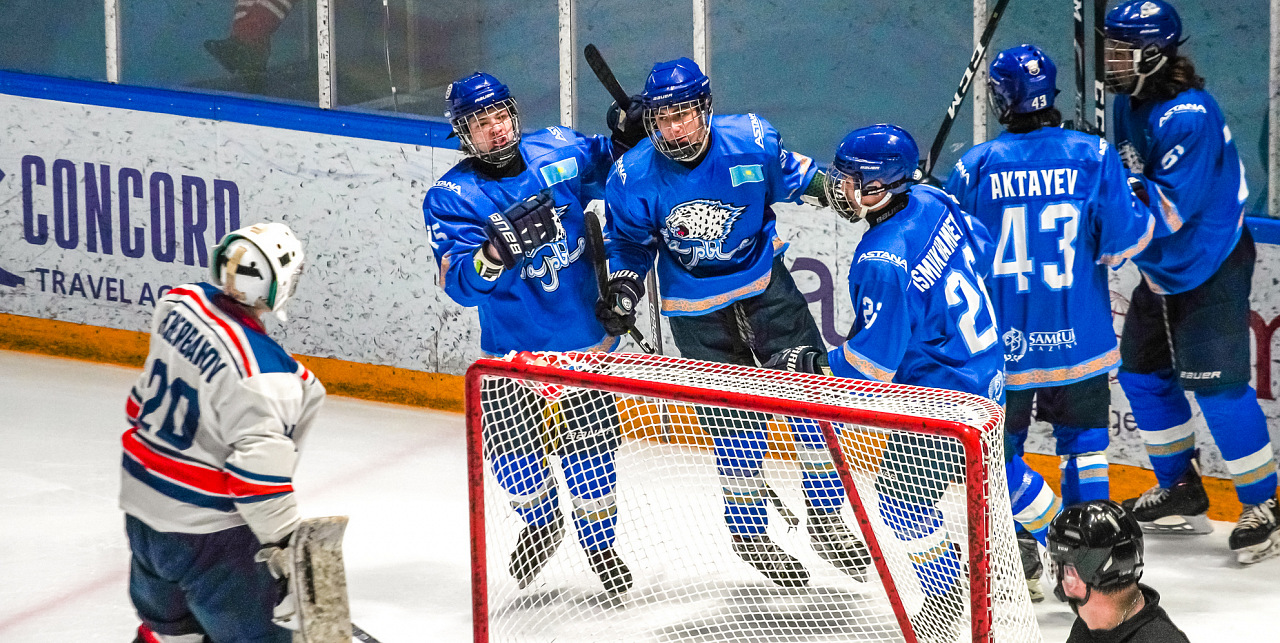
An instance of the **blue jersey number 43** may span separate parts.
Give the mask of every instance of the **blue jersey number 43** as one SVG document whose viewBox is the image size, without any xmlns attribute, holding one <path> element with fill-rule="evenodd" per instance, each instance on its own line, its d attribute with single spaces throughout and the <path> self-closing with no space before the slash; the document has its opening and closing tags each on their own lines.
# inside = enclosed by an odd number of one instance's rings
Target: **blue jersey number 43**
<svg viewBox="0 0 1280 643">
<path fill-rule="evenodd" d="M 1074 203 L 1065 202 L 1048 204 L 1038 214 L 1039 231 L 1056 233 L 1061 225 L 1061 232 L 1057 242 L 1057 249 L 1060 260 L 1050 261 L 1040 260 L 1040 278 L 1047 287 L 1053 290 L 1069 289 L 1073 284 L 1073 270 L 1075 259 L 1075 244 L 1078 234 L 1080 210 Z M 1001 230 L 996 247 L 993 275 L 999 277 L 1016 276 L 1017 292 L 1027 292 L 1030 287 L 1030 280 L 1036 272 L 1035 258 L 1031 257 L 1028 241 L 1027 207 L 1023 205 L 1004 207 L 1002 214 Z"/>
</svg>

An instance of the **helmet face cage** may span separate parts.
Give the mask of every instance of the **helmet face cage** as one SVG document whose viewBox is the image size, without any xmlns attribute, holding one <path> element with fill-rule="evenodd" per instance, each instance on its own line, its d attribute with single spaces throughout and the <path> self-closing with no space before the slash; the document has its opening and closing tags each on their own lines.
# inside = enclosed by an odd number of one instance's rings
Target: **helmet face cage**
<svg viewBox="0 0 1280 643">
<path fill-rule="evenodd" d="M 824 188 L 829 205 L 842 217 L 851 222 L 855 223 L 861 219 L 863 213 L 860 201 L 860 178 L 856 175 L 849 175 L 832 166 L 828 172 Z M 856 195 L 851 199 L 850 194 Z"/>
<path fill-rule="evenodd" d="M 1107 37 L 1104 46 L 1104 57 L 1105 65 L 1104 84 L 1107 91 L 1118 94 L 1134 94 L 1139 93 L 1146 79 L 1164 66 L 1169 57 L 1154 44 L 1150 44 L 1143 47 L 1130 42 Z"/>
<path fill-rule="evenodd" d="M 666 105 L 646 107 L 643 113 L 644 127 L 650 139 L 658 151 L 675 161 L 688 161 L 698 158 L 710 143 L 710 124 L 712 113 L 710 94 L 704 94 L 693 99 Z M 663 132 L 664 126 L 674 137 L 669 139 Z"/>
<path fill-rule="evenodd" d="M 521 132 L 518 110 L 514 99 L 506 98 L 490 104 L 483 108 L 456 118 L 451 122 L 464 150 L 467 154 L 494 165 L 501 165 L 518 155 Z M 509 123 L 509 129 L 505 133 L 507 140 L 502 145 L 483 151 L 479 150 L 472 130 L 483 133 L 482 139 L 487 146 L 491 145 L 490 138 L 496 133 L 501 133 L 505 123 Z"/>
</svg>

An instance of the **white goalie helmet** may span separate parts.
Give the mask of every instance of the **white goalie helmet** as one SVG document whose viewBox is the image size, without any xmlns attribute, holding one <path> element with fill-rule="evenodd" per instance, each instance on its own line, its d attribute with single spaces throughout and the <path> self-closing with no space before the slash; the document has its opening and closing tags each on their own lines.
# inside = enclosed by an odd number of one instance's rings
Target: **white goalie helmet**
<svg viewBox="0 0 1280 643">
<path fill-rule="evenodd" d="M 226 295 L 247 306 L 271 311 L 282 321 L 288 321 L 284 307 L 294 293 L 304 265 L 304 256 L 301 243 L 286 224 L 273 222 L 256 224 L 228 233 L 213 251 L 210 266 L 212 283 L 220 288 Z"/>
</svg>

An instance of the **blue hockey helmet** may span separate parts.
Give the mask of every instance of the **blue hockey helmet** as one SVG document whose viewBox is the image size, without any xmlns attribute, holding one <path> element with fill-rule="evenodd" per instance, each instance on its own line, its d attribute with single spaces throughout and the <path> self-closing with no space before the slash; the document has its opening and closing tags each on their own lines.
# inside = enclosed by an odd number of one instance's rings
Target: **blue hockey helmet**
<svg viewBox="0 0 1280 643">
<path fill-rule="evenodd" d="M 710 80 L 693 60 L 682 57 L 675 60 L 656 64 L 647 79 L 641 97 L 644 107 L 643 120 L 646 131 L 654 145 L 661 153 L 674 160 L 685 161 L 696 159 L 703 153 L 710 140 L 711 101 Z"/>
<path fill-rule="evenodd" d="M 1022 114 L 1034 112 L 1052 107 L 1057 92 L 1056 83 L 1056 65 L 1040 48 L 1030 44 L 1023 44 L 1005 50 L 997 54 L 990 66 L 988 81 L 991 100 L 999 118 L 1003 121 L 1010 114 Z"/>
<path fill-rule="evenodd" d="M 1160 69 L 1175 55 L 1181 42 L 1181 21 L 1175 9 L 1163 0 L 1129 0 L 1111 10 L 1106 16 L 1104 25 L 1105 45 L 1105 86 L 1112 93 L 1133 94 L 1139 93 L 1146 78 Z"/>
<path fill-rule="evenodd" d="M 1063 595 L 1061 583 L 1063 567 L 1072 566 L 1082 582 L 1092 587 L 1113 588 L 1136 582 L 1142 577 L 1144 550 L 1142 530 L 1133 514 L 1112 500 L 1095 500 L 1065 508 L 1050 524 L 1047 537 L 1047 553 L 1059 582 L 1056 592 Z"/>
<path fill-rule="evenodd" d="M 446 108 L 445 115 L 451 122 L 456 136 L 460 139 L 463 151 L 487 162 L 500 165 L 517 155 L 520 138 L 520 128 L 518 110 L 507 86 L 488 74 L 481 71 L 449 84 L 445 91 Z"/>
<path fill-rule="evenodd" d="M 918 146 L 910 134 L 898 126 L 887 124 L 879 124 L 858 129 L 847 135 L 837 148 L 834 160 L 829 170 L 825 188 L 829 203 L 842 216 L 851 221 L 857 221 L 888 203 L 892 195 L 906 192 L 913 183 L 920 180 Z M 884 195 L 872 205 L 863 205 L 863 197 Z"/>
</svg>

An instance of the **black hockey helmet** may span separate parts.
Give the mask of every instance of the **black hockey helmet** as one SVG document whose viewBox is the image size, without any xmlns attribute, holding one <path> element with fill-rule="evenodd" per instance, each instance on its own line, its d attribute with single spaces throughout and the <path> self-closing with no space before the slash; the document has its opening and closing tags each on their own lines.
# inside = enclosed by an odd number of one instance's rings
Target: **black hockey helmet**
<svg viewBox="0 0 1280 643">
<path fill-rule="evenodd" d="M 1050 560 L 1060 569 L 1068 564 L 1075 568 L 1081 580 L 1091 587 L 1104 588 L 1117 587 L 1135 582 L 1141 578 L 1143 569 L 1143 540 L 1141 528 L 1132 514 L 1112 500 L 1096 500 L 1067 507 L 1054 519 L 1049 528 L 1047 541 Z M 1056 575 L 1061 578 L 1060 570 Z"/>
</svg>

